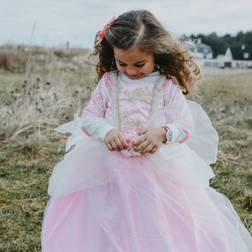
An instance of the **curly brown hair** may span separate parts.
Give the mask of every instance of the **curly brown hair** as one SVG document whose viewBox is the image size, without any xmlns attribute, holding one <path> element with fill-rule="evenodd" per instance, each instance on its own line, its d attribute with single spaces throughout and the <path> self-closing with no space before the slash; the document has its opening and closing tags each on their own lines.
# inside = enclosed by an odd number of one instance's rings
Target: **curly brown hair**
<svg viewBox="0 0 252 252">
<path fill-rule="evenodd" d="M 101 79 L 102 75 L 106 72 L 117 70 L 113 49 L 114 47 L 125 50 L 135 46 L 140 49 L 153 53 L 155 61 L 155 65 L 157 65 L 160 73 L 166 75 L 168 79 L 172 76 L 176 77 L 179 84 L 182 88 L 184 94 L 188 94 L 195 81 L 200 78 L 200 69 L 187 48 L 183 44 L 172 37 L 154 16 L 153 14 L 146 10 L 132 10 L 134 11 L 129 11 L 119 16 L 115 19 L 110 27 L 106 30 L 104 38 L 102 41 L 98 41 L 99 31 L 97 34 L 94 49 L 90 56 L 98 56 L 98 63 L 96 64 L 97 80 Z"/>
</svg>

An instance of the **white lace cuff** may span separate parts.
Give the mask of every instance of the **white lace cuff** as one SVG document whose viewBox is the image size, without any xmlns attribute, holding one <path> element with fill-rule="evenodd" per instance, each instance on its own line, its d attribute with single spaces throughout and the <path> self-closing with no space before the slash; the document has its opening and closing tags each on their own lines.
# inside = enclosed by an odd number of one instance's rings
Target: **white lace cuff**
<svg viewBox="0 0 252 252">
<path fill-rule="evenodd" d="M 115 128 L 115 127 L 108 123 L 108 121 L 104 118 L 97 117 L 95 118 L 83 118 L 83 130 L 96 139 L 102 141 L 104 141 L 104 139 L 106 135 L 111 129 Z"/>
</svg>

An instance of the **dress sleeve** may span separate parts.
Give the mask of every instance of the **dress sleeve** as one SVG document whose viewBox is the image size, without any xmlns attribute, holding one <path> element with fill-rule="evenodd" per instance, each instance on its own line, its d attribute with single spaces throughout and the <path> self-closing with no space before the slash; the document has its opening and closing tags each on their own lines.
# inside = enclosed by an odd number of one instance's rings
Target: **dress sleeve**
<svg viewBox="0 0 252 252">
<path fill-rule="evenodd" d="M 188 103 L 179 85 L 175 82 L 169 79 L 167 83 L 167 88 L 165 98 L 165 114 L 167 123 L 163 126 L 167 131 L 166 136 L 167 140 L 165 143 L 173 142 L 177 142 L 182 143 L 186 141 L 192 133 L 193 127 L 193 121 L 191 113 L 189 108 Z"/>
<path fill-rule="evenodd" d="M 104 75 L 98 83 L 91 95 L 91 97 L 87 105 L 84 109 L 82 114 L 83 128 L 82 128 L 85 133 L 90 136 L 98 140 L 103 141 L 106 135 L 111 129 L 116 128 L 110 124 L 106 119 L 105 117 L 105 113 L 107 109 L 107 107 L 109 96 L 109 92 L 107 82 L 106 84 L 107 79 L 106 72 Z"/>
</svg>

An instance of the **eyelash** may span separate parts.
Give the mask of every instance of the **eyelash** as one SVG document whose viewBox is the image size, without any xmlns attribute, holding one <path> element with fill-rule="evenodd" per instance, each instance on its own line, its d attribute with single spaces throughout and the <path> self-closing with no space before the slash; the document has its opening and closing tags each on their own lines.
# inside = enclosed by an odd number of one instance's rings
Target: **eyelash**
<svg viewBox="0 0 252 252">
<path fill-rule="evenodd" d="M 140 68 L 144 66 L 145 64 L 146 63 L 139 65 L 134 65 L 139 68 Z M 126 66 L 126 64 L 120 64 L 120 63 L 118 64 L 122 67 Z"/>
</svg>

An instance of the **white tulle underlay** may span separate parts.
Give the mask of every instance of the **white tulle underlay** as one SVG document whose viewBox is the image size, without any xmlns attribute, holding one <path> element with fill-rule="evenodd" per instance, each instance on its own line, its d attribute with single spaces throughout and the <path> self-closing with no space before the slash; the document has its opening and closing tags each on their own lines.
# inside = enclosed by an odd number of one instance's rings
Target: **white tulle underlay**
<svg viewBox="0 0 252 252">
<path fill-rule="evenodd" d="M 86 136 L 82 130 L 82 120 L 77 115 L 73 121 L 66 123 L 55 129 L 59 133 L 72 133 L 66 143 L 66 152 L 73 146 L 74 146 L 65 156 L 63 160 L 57 164 L 49 180 L 48 194 L 52 196 L 60 196 L 75 191 L 107 183 L 112 177 L 130 162 L 132 157 L 126 158 L 119 153 L 108 151 L 104 143 L 98 141 Z M 206 113 L 199 104 L 192 101 L 188 101 L 194 122 L 194 128 L 193 133 L 188 140 L 184 144 L 174 143 L 162 146 L 156 153 L 143 156 L 153 162 L 159 170 L 162 176 L 167 176 L 170 180 L 182 185 L 207 187 L 209 184 L 209 179 L 214 177 L 213 169 L 208 165 L 216 161 L 218 144 L 218 135 Z"/>
</svg>

